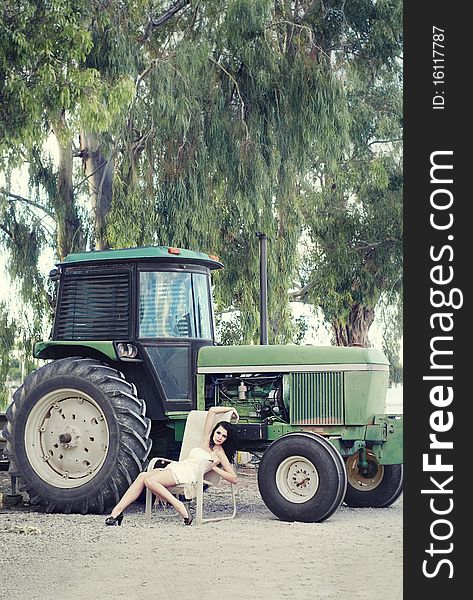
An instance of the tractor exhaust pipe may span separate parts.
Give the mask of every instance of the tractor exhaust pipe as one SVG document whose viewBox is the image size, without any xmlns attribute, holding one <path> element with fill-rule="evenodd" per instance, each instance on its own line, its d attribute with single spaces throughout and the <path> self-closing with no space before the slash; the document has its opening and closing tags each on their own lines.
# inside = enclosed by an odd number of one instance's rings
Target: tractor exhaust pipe
<svg viewBox="0 0 473 600">
<path fill-rule="evenodd" d="M 267 318 L 267 238 L 266 234 L 259 232 L 255 233 L 259 239 L 260 251 L 260 345 L 268 345 Z"/>
</svg>

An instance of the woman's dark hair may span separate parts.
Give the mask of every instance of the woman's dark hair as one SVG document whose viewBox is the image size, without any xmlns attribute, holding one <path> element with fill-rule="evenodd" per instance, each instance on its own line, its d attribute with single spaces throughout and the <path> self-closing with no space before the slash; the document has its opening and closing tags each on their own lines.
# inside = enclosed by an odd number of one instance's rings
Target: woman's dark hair
<svg viewBox="0 0 473 600">
<path fill-rule="evenodd" d="M 236 440 L 233 425 L 226 421 L 219 421 L 214 427 L 210 435 L 209 445 L 211 449 L 215 446 L 213 439 L 215 431 L 220 427 L 222 427 L 226 430 L 227 434 L 227 438 L 222 445 L 222 447 L 230 463 L 234 461 L 235 454 L 237 449 L 236 444 Z"/>
</svg>

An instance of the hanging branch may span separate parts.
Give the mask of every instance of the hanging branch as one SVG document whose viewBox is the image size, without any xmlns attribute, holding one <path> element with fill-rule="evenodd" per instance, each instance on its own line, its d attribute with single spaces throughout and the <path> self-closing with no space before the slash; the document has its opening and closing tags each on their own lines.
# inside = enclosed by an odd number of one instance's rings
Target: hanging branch
<svg viewBox="0 0 473 600">
<path fill-rule="evenodd" d="M 146 27 L 145 31 L 140 41 L 143 43 L 148 39 L 152 32 L 154 28 L 158 27 L 165 23 L 169 20 L 178 12 L 190 4 L 190 0 L 179 0 L 165 13 L 156 19 L 151 19 Z"/>
<path fill-rule="evenodd" d="M 24 203 L 30 205 L 43 211 L 48 216 L 53 219 L 55 218 L 54 213 L 50 211 L 40 204 L 34 201 L 8 191 L 3 188 L 0 188 L 0 193 L 10 198 L 10 202 L 14 202 L 16 201 Z"/>
<path fill-rule="evenodd" d="M 0 230 L 4 232 L 9 238 L 13 240 L 13 233 L 7 228 L 4 225 L 0 223 Z"/>
<path fill-rule="evenodd" d="M 76 184 L 75 184 L 72 189 L 73 193 L 76 190 L 86 182 L 92 177 L 109 162 L 110 159 L 106 160 L 104 160 L 97 168 L 84 178 Z M 84 149 L 82 152 L 81 150 L 81 157 L 83 157 L 84 153 Z"/>
<path fill-rule="evenodd" d="M 309 291 L 314 287 L 315 283 L 311 282 L 309 282 L 309 283 L 303 286 L 302 288 L 289 292 L 288 293 L 290 301 L 301 301 L 307 296 Z"/>
<path fill-rule="evenodd" d="M 373 250 L 377 247 L 386 243 L 397 243 L 400 241 L 391 237 L 375 242 L 369 242 L 365 240 L 360 240 L 357 246 L 353 247 L 355 252 L 361 252 L 365 250 Z"/>
<path fill-rule="evenodd" d="M 234 84 L 236 91 L 241 103 L 241 119 L 246 131 L 246 140 L 248 141 L 250 138 L 249 130 L 244 116 L 245 112 L 245 104 L 239 88 L 238 83 L 228 70 L 224 68 L 221 64 L 211 57 L 210 56 L 210 61 L 214 63 L 217 66 L 231 79 Z"/>
</svg>

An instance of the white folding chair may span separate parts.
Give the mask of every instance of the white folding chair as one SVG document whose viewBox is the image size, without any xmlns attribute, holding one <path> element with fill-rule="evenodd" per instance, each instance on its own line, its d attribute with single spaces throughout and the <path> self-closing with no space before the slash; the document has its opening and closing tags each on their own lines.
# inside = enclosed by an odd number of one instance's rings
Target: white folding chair
<svg viewBox="0 0 473 600">
<path fill-rule="evenodd" d="M 235 486 L 229 482 L 226 483 L 230 484 L 232 500 L 232 514 L 225 516 L 204 518 L 203 513 L 204 485 L 217 485 L 222 478 L 214 471 L 204 472 L 204 465 L 195 485 L 177 485 L 167 489 L 174 495 L 184 494 L 185 487 L 192 492 L 192 498 L 196 499 L 196 510 L 195 521 L 197 525 L 207 522 L 233 519 L 236 515 L 236 503 Z M 202 445 L 206 418 L 208 413 L 205 411 L 194 410 L 189 412 L 186 422 L 179 459 L 182 460 L 186 459 L 192 449 Z M 150 521 L 153 502 L 153 493 L 147 488 L 146 493 L 145 516 L 146 520 Z M 231 421 L 232 411 L 227 412 L 215 415 L 214 425 L 220 421 Z M 147 470 L 149 471 L 155 468 L 156 462 L 167 463 L 173 462 L 170 459 L 157 457 L 150 460 Z"/>
</svg>

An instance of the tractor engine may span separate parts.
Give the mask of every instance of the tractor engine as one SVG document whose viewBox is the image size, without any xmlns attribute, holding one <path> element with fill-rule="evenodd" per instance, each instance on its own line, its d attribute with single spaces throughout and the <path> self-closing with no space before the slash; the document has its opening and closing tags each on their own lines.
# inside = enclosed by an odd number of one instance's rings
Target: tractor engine
<svg viewBox="0 0 473 600">
<path fill-rule="evenodd" d="M 216 405 L 234 406 L 242 418 L 249 421 L 256 420 L 264 423 L 270 420 L 279 420 L 288 421 L 288 411 L 283 399 L 283 377 L 280 373 L 276 375 L 245 374 L 238 376 L 225 376 L 221 377 L 211 376 L 206 387 L 206 402 L 207 406 Z"/>
</svg>

